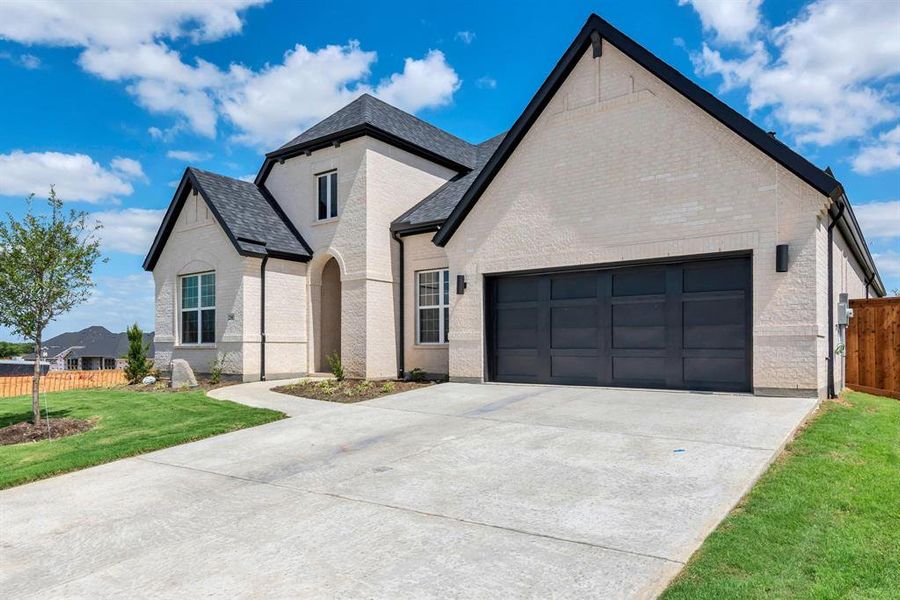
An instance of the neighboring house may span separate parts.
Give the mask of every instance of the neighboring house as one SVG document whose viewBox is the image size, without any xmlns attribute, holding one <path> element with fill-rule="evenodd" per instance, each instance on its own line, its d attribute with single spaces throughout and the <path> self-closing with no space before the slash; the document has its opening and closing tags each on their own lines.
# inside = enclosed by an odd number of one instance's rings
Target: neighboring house
<svg viewBox="0 0 900 600">
<path fill-rule="evenodd" d="M 841 184 L 598 17 L 592 16 L 509 131 L 480 144 L 469 143 L 370 96 L 362 96 L 267 156 L 254 183 L 187 168 L 145 262 L 156 284 L 156 358 L 161 368 L 181 357 L 203 372 L 216 359 L 245 380 L 327 371 L 326 356 L 338 352 L 349 375 L 388 378 L 416 367 L 460 381 L 495 381 L 676 388 L 822 396 L 843 383 L 830 381 L 841 331 L 834 321 L 838 295 L 884 295 L 884 288 Z"/>
<path fill-rule="evenodd" d="M 123 368 L 128 351 L 129 342 L 126 333 L 113 333 L 101 326 L 92 326 L 77 332 L 70 332 L 61 334 L 45 341 L 42 346 L 52 370 L 106 370 Z M 153 341 L 154 333 L 144 333 L 144 343 L 149 346 L 148 358 L 153 358 Z M 24 356 L 25 360 L 34 360 L 34 353 Z"/>
<path fill-rule="evenodd" d="M 0 359 L 0 377 L 20 377 L 33 375 L 34 369 L 33 358 L 31 362 L 27 362 L 21 359 Z M 46 374 L 50 369 L 50 363 L 42 361 L 40 368 L 42 374 Z"/>
</svg>

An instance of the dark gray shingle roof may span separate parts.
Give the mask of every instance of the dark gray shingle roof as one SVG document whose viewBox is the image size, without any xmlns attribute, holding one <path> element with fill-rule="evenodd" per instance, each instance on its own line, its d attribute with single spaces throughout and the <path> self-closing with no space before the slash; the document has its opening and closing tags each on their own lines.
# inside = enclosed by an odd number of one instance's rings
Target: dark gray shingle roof
<svg viewBox="0 0 900 600">
<path fill-rule="evenodd" d="M 474 147 L 476 159 L 475 167 L 469 172 L 452 179 L 436 190 L 395 220 L 392 224 L 392 229 L 398 231 L 436 222 L 441 222 L 447 218 L 503 140 L 506 134 L 502 133 Z"/>
<path fill-rule="evenodd" d="M 240 249 L 252 254 L 284 254 L 302 257 L 310 257 L 311 253 L 303 240 L 274 201 L 269 201 L 255 184 L 190 167 L 188 171 L 193 175 L 200 192 L 223 222 L 222 226 L 227 228 L 236 240 Z"/>
<path fill-rule="evenodd" d="M 92 357 L 119 358 L 126 356 L 128 351 L 128 340 L 126 332 L 114 333 L 101 326 L 91 326 L 80 331 L 63 333 L 47 340 L 43 344 L 49 358 L 54 358 L 67 350 L 66 358 Z M 151 359 L 154 354 L 153 344 L 154 332 L 144 333 L 144 343 L 150 345 L 148 355 Z M 33 353 L 25 357 L 33 359 Z"/>
<path fill-rule="evenodd" d="M 364 126 L 370 126 L 469 169 L 475 166 L 475 146 L 404 111 L 390 105 L 368 94 L 364 94 L 349 104 L 313 126 L 274 152 L 269 156 L 280 154 L 287 150 L 306 146 L 333 135 Z"/>
</svg>

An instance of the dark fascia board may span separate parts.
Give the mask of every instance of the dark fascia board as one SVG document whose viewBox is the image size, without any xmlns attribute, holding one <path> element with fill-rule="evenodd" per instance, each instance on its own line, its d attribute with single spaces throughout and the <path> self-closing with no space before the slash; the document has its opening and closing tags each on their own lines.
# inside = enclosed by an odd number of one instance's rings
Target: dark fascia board
<svg viewBox="0 0 900 600">
<path fill-rule="evenodd" d="M 592 43 L 591 34 L 598 33 L 603 40 L 610 43 L 637 63 L 793 173 L 824 195 L 831 196 L 840 185 L 836 180 L 757 126 L 607 22 L 593 13 L 517 120 L 504 140 L 448 218 L 445 224 L 434 237 L 434 243 L 439 246 L 445 245 L 535 121 L 550 101 L 582 55 Z"/>
<path fill-rule="evenodd" d="M 302 256 L 288 253 L 268 251 L 264 254 L 243 249 L 238 239 L 230 229 L 218 210 L 189 168 L 186 168 L 172 201 L 164 217 L 150 250 L 143 263 L 144 270 L 149 271 L 153 270 L 173 228 L 182 207 L 191 188 L 196 189 L 201 196 L 239 255 L 250 257 L 257 257 L 268 256 L 303 262 L 310 260 L 310 256 Z M 298 235 L 303 244 L 307 248 L 306 242 Z"/>
<path fill-rule="evenodd" d="M 393 223 L 390 228 L 391 232 L 403 237 L 424 233 L 435 232 L 439 230 L 444 221 L 443 219 L 414 224 L 406 223 Z"/>
<path fill-rule="evenodd" d="M 459 172 L 467 172 L 471 170 L 472 166 L 464 165 L 428 150 L 381 129 L 368 124 L 362 124 L 297 145 L 267 153 L 265 160 L 258 173 L 255 182 L 258 186 L 262 187 L 275 162 L 289 159 L 304 154 L 332 146 L 336 143 L 345 142 L 363 136 L 369 136 L 426 159 L 432 162 Z"/>
</svg>

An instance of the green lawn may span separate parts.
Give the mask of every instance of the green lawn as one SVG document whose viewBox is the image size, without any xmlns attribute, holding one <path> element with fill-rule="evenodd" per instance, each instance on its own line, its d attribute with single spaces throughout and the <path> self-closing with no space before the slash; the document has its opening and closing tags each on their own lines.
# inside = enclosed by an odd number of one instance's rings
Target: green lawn
<svg viewBox="0 0 900 600">
<path fill-rule="evenodd" d="M 119 389 L 89 389 L 47 394 L 51 417 L 99 418 L 94 427 L 88 432 L 55 440 L 5 446 L 0 446 L 0 489 L 110 461 L 284 418 L 282 413 L 209 398 L 201 391 L 171 392 L 137 392 Z M 30 397 L 0 399 L 0 428 L 31 417 Z"/>
<path fill-rule="evenodd" d="M 762 599 L 829 598 L 874 599 L 900 598 L 900 401 L 851 392 L 845 396 L 850 406 L 828 401 L 819 415 L 768 471 L 744 501 L 706 541 L 683 572 L 663 595 L 664 600 L 687 599 L 757 598 Z"/>
</svg>

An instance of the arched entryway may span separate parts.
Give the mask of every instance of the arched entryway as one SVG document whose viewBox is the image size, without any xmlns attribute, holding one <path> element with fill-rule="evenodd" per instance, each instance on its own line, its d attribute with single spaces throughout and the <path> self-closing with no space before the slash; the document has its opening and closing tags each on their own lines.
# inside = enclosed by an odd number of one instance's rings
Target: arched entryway
<svg viewBox="0 0 900 600">
<path fill-rule="evenodd" d="M 333 353 L 340 355 L 341 349 L 341 281 L 340 268 L 335 258 L 331 256 L 323 268 L 321 279 L 320 324 L 320 333 L 318 347 L 316 354 L 316 372 L 329 372 L 327 357 Z"/>
</svg>

